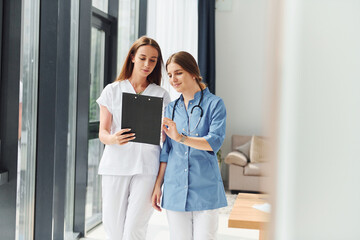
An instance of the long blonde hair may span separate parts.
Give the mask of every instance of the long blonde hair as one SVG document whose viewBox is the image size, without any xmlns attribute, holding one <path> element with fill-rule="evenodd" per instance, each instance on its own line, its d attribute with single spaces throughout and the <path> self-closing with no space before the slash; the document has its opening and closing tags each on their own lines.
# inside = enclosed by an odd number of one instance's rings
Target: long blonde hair
<svg viewBox="0 0 360 240">
<path fill-rule="evenodd" d="M 134 42 L 129 51 L 121 71 L 119 75 L 115 81 L 122 81 L 130 78 L 132 74 L 134 66 L 134 62 L 133 64 L 132 59 L 136 54 L 137 50 L 142 46 L 150 45 L 151 46 L 155 48 L 158 52 L 158 56 L 156 65 L 154 69 L 149 75 L 147 78 L 148 82 L 153 83 L 160 85 L 161 83 L 161 68 L 163 64 L 162 53 L 161 55 L 161 50 L 158 44 L 154 39 L 144 36 L 142 36 Z"/>
</svg>

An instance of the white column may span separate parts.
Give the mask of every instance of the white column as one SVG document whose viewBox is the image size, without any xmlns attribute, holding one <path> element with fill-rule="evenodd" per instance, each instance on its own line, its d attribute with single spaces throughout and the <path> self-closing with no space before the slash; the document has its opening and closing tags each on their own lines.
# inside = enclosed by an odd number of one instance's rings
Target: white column
<svg viewBox="0 0 360 240">
<path fill-rule="evenodd" d="M 281 20 L 280 49 L 281 64 L 279 80 L 278 125 L 278 147 L 276 190 L 276 203 L 274 210 L 273 239 L 279 240 L 360 239 L 360 158 L 359 154 L 360 144 L 360 0 L 284 0 Z"/>
</svg>

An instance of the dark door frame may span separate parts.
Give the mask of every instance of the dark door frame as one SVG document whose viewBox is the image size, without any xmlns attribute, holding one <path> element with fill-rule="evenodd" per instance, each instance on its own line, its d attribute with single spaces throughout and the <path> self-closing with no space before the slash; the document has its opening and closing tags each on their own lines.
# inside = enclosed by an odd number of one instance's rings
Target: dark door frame
<svg viewBox="0 0 360 240">
<path fill-rule="evenodd" d="M 91 30 L 92 26 L 96 27 L 100 29 L 106 28 L 111 36 L 107 41 L 108 49 L 105 51 L 114 53 L 104 57 L 108 63 L 108 69 L 104 84 L 105 85 L 115 79 L 117 62 L 117 30 L 118 8 L 118 0 L 109 0 L 108 10 L 107 14 L 91 6 L 91 1 L 81 0 L 80 5 L 79 30 L 79 51 L 78 74 L 77 128 L 76 141 L 75 191 L 74 218 L 74 232 L 79 232 L 81 237 L 85 236 L 86 229 L 85 224 L 86 191 L 87 183 L 88 153 L 88 139 L 93 139 L 98 137 L 98 121 L 89 125 L 89 105 L 91 72 L 90 68 L 91 54 Z"/>
<path fill-rule="evenodd" d="M 0 178 L 2 179 L 0 187 L 0 225 L 1 239 L 15 239 L 16 223 L 16 197 L 17 175 L 18 127 L 19 91 L 21 47 L 21 23 L 22 1 L 1 0 L 0 6 L 1 8 L 1 46 L 1 64 L 0 97 L 0 138 L 1 142 L 0 151 Z"/>
<path fill-rule="evenodd" d="M 146 35 L 147 27 L 146 28 L 147 20 L 147 0 L 139 0 L 139 21 L 138 36 L 140 37 L 144 35 Z"/>
<path fill-rule="evenodd" d="M 117 29 L 117 24 L 115 18 L 93 7 L 92 10 L 92 27 L 94 27 L 105 32 L 105 46 L 104 81 L 103 85 L 105 86 L 110 83 L 114 80 L 113 76 L 115 76 L 116 72 L 116 58 L 114 63 L 114 56 L 116 57 L 117 49 L 115 44 L 115 49 L 112 43 L 117 41 L 117 35 L 116 37 Z M 89 134 L 88 139 L 94 139 L 98 138 L 99 125 L 99 121 L 89 122 Z"/>
<path fill-rule="evenodd" d="M 40 1 L 39 44 L 38 98 L 36 162 L 34 227 L 34 239 L 64 239 L 64 224 L 66 189 L 66 169 L 67 147 L 68 117 L 69 95 L 70 30 L 71 18 L 71 0 L 55 0 L 51 1 Z"/>
</svg>

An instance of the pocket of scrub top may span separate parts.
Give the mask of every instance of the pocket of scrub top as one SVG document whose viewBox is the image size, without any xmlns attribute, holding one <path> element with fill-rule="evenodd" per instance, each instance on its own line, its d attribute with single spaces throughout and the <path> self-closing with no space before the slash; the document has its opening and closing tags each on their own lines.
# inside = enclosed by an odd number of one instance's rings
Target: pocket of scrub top
<svg viewBox="0 0 360 240">
<path fill-rule="evenodd" d="M 220 175 L 220 170 L 217 163 L 214 163 L 214 161 L 210 161 L 211 168 L 212 168 L 215 175 L 218 181 L 222 182 L 221 173 Z"/>
</svg>

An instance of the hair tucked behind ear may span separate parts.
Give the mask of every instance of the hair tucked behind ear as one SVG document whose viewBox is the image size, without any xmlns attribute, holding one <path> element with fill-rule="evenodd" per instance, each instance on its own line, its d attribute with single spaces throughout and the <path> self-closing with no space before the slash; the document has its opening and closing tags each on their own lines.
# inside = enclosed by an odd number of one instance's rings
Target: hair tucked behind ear
<svg viewBox="0 0 360 240">
<path fill-rule="evenodd" d="M 148 82 L 153 83 L 160 85 L 161 83 L 161 68 L 163 65 L 163 61 L 162 57 L 161 50 L 158 44 L 154 39 L 144 36 L 142 36 L 134 42 L 130 49 L 126 58 L 120 74 L 115 81 L 122 81 L 130 78 L 134 67 L 134 63 L 132 61 L 132 57 L 136 55 L 137 50 L 142 46 L 150 45 L 156 49 L 158 53 L 158 56 L 156 65 L 154 69 L 151 73 L 147 78 Z"/>
<path fill-rule="evenodd" d="M 193 56 L 189 53 L 184 51 L 180 51 L 171 55 L 168 59 L 166 63 L 166 71 L 168 66 L 171 63 L 175 63 L 182 67 L 185 71 L 191 74 L 195 79 L 199 85 L 202 90 L 206 88 L 206 84 L 202 82 L 202 78 L 200 75 L 200 70 L 196 61 Z"/>
</svg>

